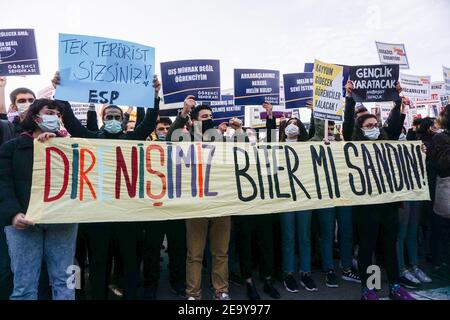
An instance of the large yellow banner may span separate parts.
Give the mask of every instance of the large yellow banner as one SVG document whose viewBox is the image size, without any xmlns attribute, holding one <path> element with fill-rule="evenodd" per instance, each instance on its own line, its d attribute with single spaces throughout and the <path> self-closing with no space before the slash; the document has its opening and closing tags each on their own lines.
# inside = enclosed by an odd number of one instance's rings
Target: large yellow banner
<svg viewBox="0 0 450 320">
<path fill-rule="evenodd" d="M 287 212 L 338 206 L 364 205 L 409 200 L 429 200 L 424 157 L 419 142 L 334 142 L 328 145 L 318 142 L 258 144 L 240 143 L 177 143 L 104 140 L 69 139 L 57 138 L 45 143 L 35 142 L 32 194 L 27 218 L 37 223 L 56 223 L 157 220 Z"/>
</svg>

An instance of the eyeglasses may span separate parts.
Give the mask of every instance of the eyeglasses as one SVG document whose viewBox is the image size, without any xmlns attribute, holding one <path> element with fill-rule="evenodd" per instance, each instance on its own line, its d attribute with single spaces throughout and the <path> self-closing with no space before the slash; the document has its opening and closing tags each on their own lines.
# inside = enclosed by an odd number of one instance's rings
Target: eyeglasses
<svg viewBox="0 0 450 320">
<path fill-rule="evenodd" d="M 110 121 L 110 120 L 114 120 L 121 121 L 121 116 L 119 115 L 106 115 L 105 118 L 105 120 Z"/>
<path fill-rule="evenodd" d="M 362 127 L 368 129 L 372 129 L 379 126 L 378 125 L 377 123 L 370 123 Z"/>
<path fill-rule="evenodd" d="M 18 98 L 17 103 L 25 103 L 27 102 L 32 103 L 36 100 L 33 98 L 25 99 L 21 98 L 23 99 L 19 99 Z"/>
</svg>

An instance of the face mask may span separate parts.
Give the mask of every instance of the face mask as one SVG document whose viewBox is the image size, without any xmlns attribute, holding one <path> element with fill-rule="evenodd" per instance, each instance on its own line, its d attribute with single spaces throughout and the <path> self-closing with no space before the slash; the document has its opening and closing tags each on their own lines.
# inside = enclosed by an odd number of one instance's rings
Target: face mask
<svg viewBox="0 0 450 320">
<path fill-rule="evenodd" d="M 157 135 L 158 141 L 165 141 L 166 139 L 166 134 L 164 133 L 158 133 Z"/>
<path fill-rule="evenodd" d="M 299 127 L 291 123 L 285 129 L 285 133 L 288 138 L 294 138 L 298 136 L 299 134 Z"/>
<path fill-rule="evenodd" d="M 364 135 L 370 140 L 377 140 L 380 134 L 380 129 L 376 127 L 375 128 L 369 129 L 363 129 Z"/>
<path fill-rule="evenodd" d="M 406 138 L 406 134 L 402 133 L 401 133 L 399 137 L 399 141 L 406 141 L 407 139 Z"/>
<path fill-rule="evenodd" d="M 19 114 L 21 114 L 27 111 L 31 104 L 31 103 L 26 102 L 24 103 L 18 103 L 16 104 Z"/>
<path fill-rule="evenodd" d="M 55 115 L 42 115 L 38 117 L 43 120 L 42 121 L 37 123 L 37 124 L 42 131 L 46 132 L 50 132 L 54 133 L 60 130 L 60 123 L 59 118 Z"/>
<path fill-rule="evenodd" d="M 202 133 L 204 133 L 208 130 L 214 128 L 214 123 L 212 119 L 207 119 L 209 120 L 205 120 L 201 122 L 202 128 Z"/>
<path fill-rule="evenodd" d="M 108 133 L 112 134 L 116 134 L 122 131 L 122 125 L 120 121 L 116 120 L 107 120 L 109 121 L 105 121 L 105 129 Z"/>
<path fill-rule="evenodd" d="M 335 141 L 335 136 L 333 135 L 328 135 L 328 141 Z"/>
</svg>

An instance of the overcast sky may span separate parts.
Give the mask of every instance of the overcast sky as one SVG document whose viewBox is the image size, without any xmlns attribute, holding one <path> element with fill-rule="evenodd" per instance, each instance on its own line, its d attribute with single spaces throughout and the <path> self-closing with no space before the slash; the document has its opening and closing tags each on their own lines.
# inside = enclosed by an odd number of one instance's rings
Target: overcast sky
<svg viewBox="0 0 450 320">
<path fill-rule="evenodd" d="M 432 81 L 442 81 L 442 65 L 450 66 L 450 0 L 365 1 L 301 0 L 250 0 L 246 1 L 232 0 L 172 0 L 152 1 L 80 0 L 72 1 L 50 0 L 41 1 L 31 0 L 0 0 L 0 29 L 13 28 L 31 28 L 35 29 L 41 76 L 15 77 L 8 78 L 7 93 L 19 86 L 27 86 L 37 92 L 47 85 L 58 65 L 58 33 L 70 33 L 121 39 L 156 47 L 156 69 L 159 74 L 159 62 L 188 59 L 220 59 L 222 88 L 231 88 L 233 84 L 233 68 L 259 68 L 276 69 L 284 73 L 302 72 L 304 63 L 311 62 L 316 58 L 325 62 L 353 65 L 380 63 L 374 41 L 405 43 L 410 67 L 405 73 L 416 75 L 432 75 Z"/>
</svg>

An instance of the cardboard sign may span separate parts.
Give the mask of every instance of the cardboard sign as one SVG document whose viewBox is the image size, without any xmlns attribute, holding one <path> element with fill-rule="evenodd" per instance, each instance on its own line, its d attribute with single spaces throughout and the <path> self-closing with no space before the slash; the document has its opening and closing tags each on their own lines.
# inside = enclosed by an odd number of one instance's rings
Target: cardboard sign
<svg viewBox="0 0 450 320">
<path fill-rule="evenodd" d="M 235 105 L 262 105 L 265 101 L 274 105 L 278 105 L 280 100 L 280 92 L 279 71 L 272 70 L 252 69 L 234 69 L 234 87 Z"/>
</svg>

